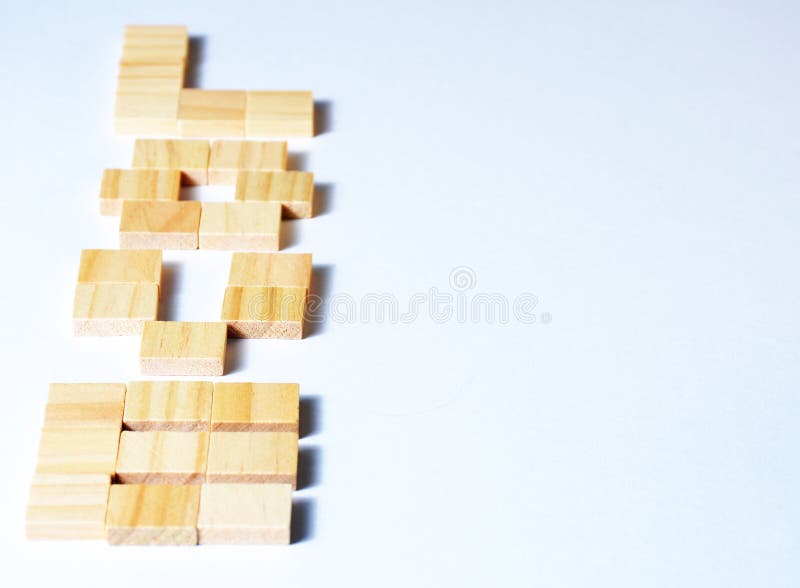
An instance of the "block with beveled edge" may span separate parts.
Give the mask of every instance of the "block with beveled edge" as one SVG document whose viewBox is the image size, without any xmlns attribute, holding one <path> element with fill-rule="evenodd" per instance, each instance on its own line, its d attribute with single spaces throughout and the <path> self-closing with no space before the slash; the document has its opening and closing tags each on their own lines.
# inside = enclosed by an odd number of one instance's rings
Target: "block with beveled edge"
<svg viewBox="0 0 800 588">
<path fill-rule="evenodd" d="M 198 248 L 198 235 L 202 206 L 201 202 L 191 201 L 155 201 L 125 200 L 122 204 L 119 227 L 120 249 L 185 249 L 192 250 Z"/>
<path fill-rule="evenodd" d="M 106 520 L 106 526 L 109 544 L 116 545 L 128 544 L 135 545 L 197 545 L 197 526 L 200 497 L 200 485 L 132 484 L 113 484 L 110 488 Z"/>
<path fill-rule="evenodd" d="M 145 323 L 140 350 L 140 372 L 145 375 L 186 376 L 221 376 L 224 372 L 224 364 L 227 339 L 227 327 L 225 322 L 196 322 L 155 321 Z"/>
<path fill-rule="evenodd" d="M 303 332 L 303 322 L 308 293 L 304 288 L 229 286 L 225 291 L 221 319 L 228 324 L 228 331 L 231 336 L 243 338 L 264 338 L 301 339 Z"/>
<path fill-rule="evenodd" d="M 299 384 L 293 383 L 215 382 L 214 387 L 211 420 L 212 431 L 272 431 L 299 432 Z"/>
<path fill-rule="evenodd" d="M 168 431 L 209 431 L 213 392 L 213 383 L 205 381 L 133 381 L 128 383 L 124 411 L 123 423 L 126 429 L 137 431 L 163 430 Z"/>
</svg>

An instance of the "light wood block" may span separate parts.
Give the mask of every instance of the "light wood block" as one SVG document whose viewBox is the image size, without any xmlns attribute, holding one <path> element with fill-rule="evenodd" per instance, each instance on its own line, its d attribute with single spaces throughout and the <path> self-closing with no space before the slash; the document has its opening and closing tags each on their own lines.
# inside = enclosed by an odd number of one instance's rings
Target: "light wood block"
<svg viewBox="0 0 800 588">
<path fill-rule="evenodd" d="M 178 117 L 179 121 L 179 135 L 185 137 L 240 137 L 245 135 L 245 114 L 247 93 L 243 91 L 215 90 L 208 90 L 185 88 L 180 93 Z"/>
<path fill-rule="evenodd" d="M 209 432 L 143 431 L 123 431 L 120 438 L 116 467 L 116 481 L 121 483 L 144 484 L 198 484 L 204 481 L 208 453 L 209 439 Z"/>
<path fill-rule="evenodd" d="M 213 431 L 299 432 L 299 385 L 295 383 L 239 383 L 217 382 L 214 385 L 214 399 L 211 417 L 211 426 Z"/>
<path fill-rule="evenodd" d="M 251 137 L 312 137 L 314 133 L 314 107 L 312 93 L 308 91 L 248 91 L 247 96 L 246 123 L 246 136 Z"/>
<path fill-rule="evenodd" d="M 44 428 L 48 430 L 69 429 L 85 430 L 92 429 L 102 429 L 121 430 L 126 391 L 126 384 L 116 383 L 52 383 L 49 387 L 48 399 L 45 411 Z"/>
<path fill-rule="evenodd" d="M 256 250 L 277 251 L 280 246 L 281 208 L 279 204 L 268 202 L 203 202 L 199 230 L 199 245 L 201 249 L 224 250 Z"/>
<path fill-rule="evenodd" d="M 179 169 L 182 173 L 182 182 L 186 185 L 202 185 L 207 184 L 207 170 L 209 159 L 210 146 L 209 141 L 199 140 L 153 139 L 137 139 L 134 146 L 133 167 L 138 168 L 161 169 Z"/>
<path fill-rule="evenodd" d="M 145 323 L 140 352 L 140 372 L 145 375 L 218 376 L 223 375 L 227 335 L 226 323 L 155 321 Z"/>
<path fill-rule="evenodd" d="M 179 94 L 157 94 L 137 95 L 131 94 L 117 94 L 115 103 L 114 118 L 114 127 L 116 134 L 135 135 L 174 136 L 178 134 L 178 112 Z"/>
<path fill-rule="evenodd" d="M 125 283 L 129 284 L 150 283 L 160 285 L 162 268 L 162 252 L 158 250 L 140 250 L 134 251 L 99 249 L 84 249 L 81 254 L 78 278 L 78 283 Z"/>
<path fill-rule="evenodd" d="M 139 95 L 146 96 L 155 95 L 178 96 L 183 84 L 183 79 L 182 78 L 122 78 L 118 79 L 116 93 L 118 96 Z"/>
<path fill-rule="evenodd" d="M 127 429 L 138 431 L 208 431 L 210 427 L 213 387 L 212 382 L 196 381 L 137 381 L 128 383 L 127 397 L 125 402 L 123 423 Z"/>
<path fill-rule="evenodd" d="M 302 339 L 303 321 L 307 297 L 307 290 L 300 288 L 230 286 L 226 288 L 221 317 L 228 325 L 228 331 L 231 336 L 243 338 L 261 338 Z"/>
<path fill-rule="evenodd" d="M 153 201 L 123 200 L 119 227 L 120 249 L 197 249 L 202 203 L 194 201 Z"/>
<path fill-rule="evenodd" d="M 238 172 L 243 171 L 268 171 L 285 170 L 287 163 L 287 143 L 282 141 L 253 141 L 219 140 L 212 143 L 209 162 L 209 184 L 235 185 Z"/>
<path fill-rule="evenodd" d="M 254 172 L 244 171 L 237 175 L 235 194 L 235 200 L 276 202 L 282 205 L 284 218 L 311 218 L 313 211 L 313 200 L 314 186 L 313 173 L 296 171 Z"/>
<path fill-rule="evenodd" d="M 292 288 L 309 288 L 312 275 L 312 254 L 238 252 L 233 254 L 228 283 L 231 286 L 274 286 Z"/>
<path fill-rule="evenodd" d="M 118 81 L 127 80 L 154 80 L 158 79 L 165 80 L 183 80 L 185 72 L 185 68 L 181 65 L 164 65 L 138 64 L 130 65 L 122 64 L 119 68 L 117 77 Z"/>
<path fill-rule="evenodd" d="M 123 36 L 126 41 L 137 38 L 154 42 L 165 39 L 186 39 L 188 42 L 188 28 L 184 25 L 126 25 L 123 32 Z"/>
<path fill-rule="evenodd" d="M 287 484 L 206 484 L 202 486 L 198 522 L 198 544 L 288 544 L 290 540 L 290 532 L 292 501 L 292 487 Z"/>
<path fill-rule="evenodd" d="M 152 64 L 153 65 L 183 65 L 186 59 L 188 49 L 187 44 L 182 44 L 174 42 L 161 41 L 158 45 L 146 43 L 133 39 L 130 42 L 126 41 L 123 47 L 120 63 L 127 65 Z"/>
<path fill-rule="evenodd" d="M 26 535 L 28 539 L 54 539 L 58 540 L 95 539 L 105 539 L 105 518 L 110 482 L 110 475 L 86 474 L 82 475 L 35 475 L 30 489 L 26 520 Z"/>
<path fill-rule="evenodd" d="M 100 212 L 104 215 L 120 215 L 122 200 L 139 200 L 150 201 L 157 200 L 178 201 L 180 193 L 180 172 L 176 170 L 125 169 L 104 169 L 100 193 Z"/>
<path fill-rule="evenodd" d="M 298 455 L 298 434 L 289 432 L 211 432 L 206 477 L 208 483 L 286 483 L 296 487 L 296 482 Z"/>
<path fill-rule="evenodd" d="M 114 474 L 120 430 L 115 428 L 106 429 L 44 429 L 41 433 L 38 460 L 36 472 L 42 474 Z"/>
<path fill-rule="evenodd" d="M 200 485 L 159 485 L 115 484 L 110 487 L 106 524 L 109 544 L 116 545 L 128 544 L 133 545 L 195 545 L 197 541 L 197 526 L 200 498 Z"/>
<path fill-rule="evenodd" d="M 145 283 L 133 284 L 98 283 L 96 284 L 76 284 L 73 308 L 73 333 L 77 336 L 124 336 L 141 334 L 146 321 L 156 320 L 158 308 L 159 288 L 157 284 Z"/>
</svg>

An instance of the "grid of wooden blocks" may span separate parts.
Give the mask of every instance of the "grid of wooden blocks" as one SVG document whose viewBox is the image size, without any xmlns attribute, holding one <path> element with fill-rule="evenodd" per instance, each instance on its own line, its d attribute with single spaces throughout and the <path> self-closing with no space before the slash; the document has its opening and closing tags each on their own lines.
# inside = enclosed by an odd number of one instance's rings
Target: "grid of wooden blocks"
<svg viewBox="0 0 800 588">
<path fill-rule="evenodd" d="M 110 544 L 288 543 L 290 539 L 291 501 L 297 478 L 299 420 L 299 386 L 295 384 L 139 381 L 126 384 L 51 384 L 40 441 L 38 463 L 31 487 L 26 521 L 27 534 L 30 539 L 107 539 Z"/>
</svg>

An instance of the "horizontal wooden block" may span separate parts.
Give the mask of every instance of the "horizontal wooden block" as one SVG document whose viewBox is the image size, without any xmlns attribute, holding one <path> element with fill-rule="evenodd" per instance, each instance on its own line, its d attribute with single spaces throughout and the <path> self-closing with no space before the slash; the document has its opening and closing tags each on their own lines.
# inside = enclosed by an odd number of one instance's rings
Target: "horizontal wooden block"
<svg viewBox="0 0 800 588">
<path fill-rule="evenodd" d="M 182 65 L 164 65 L 138 64 L 130 65 L 122 64 L 119 68 L 117 77 L 118 81 L 139 79 L 152 80 L 158 79 L 183 80 L 185 69 Z"/>
<path fill-rule="evenodd" d="M 175 136 L 178 132 L 178 119 L 177 121 L 179 95 L 161 94 L 117 94 L 115 102 L 114 119 L 114 128 L 116 133 L 127 135 Z"/>
<path fill-rule="evenodd" d="M 141 200 L 150 201 L 157 200 L 178 201 L 180 194 L 180 170 L 125 169 L 104 169 L 100 193 L 100 212 L 104 215 L 120 215 L 122 200 Z"/>
<path fill-rule="evenodd" d="M 77 336 L 124 336 L 141 334 L 146 321 L 156 320 L 158 310 L 159 288 L 157 284 L 144 283 L 136 284 L 96 283 L 76 284 L 73 308 L 73 333 Z"/>
<path fill-rule="evenodd" d="M 123 38 L 127 41 L 138 38 L 141 39 L 150 39 L 154 41 L 162 39 L 184 39 L 188 40 L 188 28 L 184 25 L 125 25 L 123 33 Z"/>
<path fill-rule="evenodd" d="M 208 140 L 145 139 L 137 139 L 134 146 L 133 167 L 138 168 L 161 169 L 176 169 L 181 171 L 182 182 L 186 185 L 202 185 L 207 184 L 207 171 L 209 159 L 210 145 Z"/>
<path fill-rule="evenodd" d="M 226 323 L 154 321 L 145 324 L 140 351 L 140 365 L 141 373 L 146 375 L 219 376 L 223 375 L 227 335 Z"/>
<path fill-rule="evenodd" d="M 298 452 L 298 434 L 289 432 L 211 432 L 206 477 L 208 483 L 286 483 L 296 487 Z"/>
<path fill-rule="evenodd" d="M 162 95 L 173 97 L 178 96 L 183 85 L 183 77 L 168 78 L 164 77 L 148 78 L 141 77 L 137 78 L 119 78 L 117 84 L 116 92 L 117 96 L 124 95 L 141 95 L 145 96 Z"/>
<path fill-rule="evenodd" d="M 285 170 L 287 163 L 287 143 L 282 141 L 253 141 L 219 140 L 212 143 L 209 162 L 209 184 L 235 185 L 238 172 L 243 171 L 266 171 Z"/>
<path fill-rule="evenodd" d="M 199 230 L 199 245 L 201 249 L 228 250 L 259 250 L 274 251 L 280 248 L 281 208 L 279 204 L 268 202 L 203 202 Z"/>
<path fill-rule="evenodd" d="M 209 432 L 141 431 L 123 431 L 120 438 L 115 474 L 117 482 L 139 484 L 195 484 L 204 482 L 209 442 Z"/>
<path fill-rule="evenodd" d="M 122 206 L 119 228 L 121 249 L 198 249 L 198 232 L 202 206 L 200 202 L 192 201 L 152 201 L 124 200 Z"/>
<path fill-rule="evenodd" d="M 231 336 L 243 338 L 261 338 L 302 339 L 303 321 L 307 297 L 307 290 L 300 288 L 230 286 L 226 288 L 221 317 L 228 325 L 228 331 Z"/>
<path fill-rule="evenodd" d="M 185 137 L 240 137 L 245 135 L 245 114 L 247 94 L 243 91 L 215 90 L 208 90 L 185 88 L 180 93 L 178 116 L 179 122 L 179 135 Z"/>
<path fill-rule="evenodd" d="M 162 41 L 159 45 L 145 43 L 135 40 L 131 40 L 130 42 L 126 42 L 123 47 L 120 63 L 128 65 L 135 64 L 142 64 L 165 65 L 176 64 L 180 65 L 184 64 L 187 56 L 188 45 L 172 42 Z"/>
<path fill-rule="evenodd" d="M 125 402 L 123 423 L 127 429 L 138 431 L 208 431 L 210 426 L 213 386 L 212 382 L 196 381 L 137 381 L 128 383 L 127 397 Z"/>
<path fill-rule="evenodd" d="M 282 205 L 284 218 L 307 218 L 312 217 L 314 185 L 313 174 L 309 172 L 289 171 L 263 172 L 251 172 L 245 171 L 237 175 L 235 194 L 235 200 L 276 202 Z"/>
<path fill-rule="evenodd" d="M 111 476 L 98 474 L 56 475 L 35 475 L 30 489 L 26 520 L 26 535 L 28 539 L 48 539 L 65 540 L 88 539 L 105 539 L 105 517 Z"/>
<path fill-rule="evenodd" d="M 228 283 L 231 286 L 272 286 L 309 289 L 312 273 L 312 254 L 238 252 L 233 254 Z"/>
<path fill-rule="evenodd" d="M 130 284 L 145 283 L 152 283 L 160 285 L 162 268 L 162 252 L 158 250 L 140 250 L 134 251 L 99 249 L 84 249 L 81 254 L 78 278 L 78 283 L 126 283 Z"/>
<path fill-rule="evenodd" d="M 295 383 L 239 383 L 217 382 L 214 386 L 214 399 L 211 417 L 212 431 L 267 431 L 299 432 L 299 385 Z"/>
<path fill-rule="evenodd" d="M 197 541 L 197 526 L 200 497 L 200 485 L 159 485 L 113 484 L 110 488 L 106 522 L 108 542 L 113 545 L 129 544 L 134 545 L 195 545 Z"/>
<path fill-rule="evenodd" d="M 312 137 L 314 133 L 314 106 L 312 93 L 308 91 L 248 91 L 247 96 L 246 123 L 246 136 L 251 137 Z"/>
<path fill-rule="evenodd" d="M 198 522 L 198 544 L 288 544 L 290 540 L 290 532 L 292 501 L 292 487 L 287 484 L 206 484 L 202 486 Z"/>
<path fill-rule="evenodd" d="M 40 474 L 114 474 L 120 430 L 115 428 L 106 429 L 44 429 L 41 433 L 38 460 L 36 472 Z"/>
<path fill-rule="evenodd" d="M 126 391 L 125 383 L 52 383 L 49 387 L 48 399 L 45 411 L 44 428 L 48 430 L 69 429 L 77 430 L 98 429 L 121 430 Z"/>
</svg>

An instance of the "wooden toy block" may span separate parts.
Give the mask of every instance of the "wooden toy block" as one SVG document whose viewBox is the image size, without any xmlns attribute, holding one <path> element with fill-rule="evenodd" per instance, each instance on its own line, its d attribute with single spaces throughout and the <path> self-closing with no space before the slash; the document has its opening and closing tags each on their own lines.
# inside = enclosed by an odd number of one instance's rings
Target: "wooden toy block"
<svg viewBox="0 0 800 588">
<path fill-rule="evenodd" d="M 199 247 L 203 249 L 224 250 L 258 250 L 277 251 L 280 246 L 281 209 L 279 204 L 270 202 L 203 202 L 199 230 Z"/>
<path fill-rule="evenodd" d="M 201 488 L 201 494 L 198 521 L 198 544 L 288 544 L 290 540 L 290 531 L 292 500 L 292 487 L 287 484 L 204 484 Z"/>
<path fill-rule="evenodd" d="M 119 227 L 120 249 L 175 249 L 192 250 L 198 248 L 198 233 L 202 204 L 195 201 L 151 201 L 123 200 Z"/>
<path fill-rule="evenodd" d="M 126 384 L 116 383 L 52 383 L 49 387 L 48 399 L 45 410 L 44 428 L 48 430 L 69 429 L 85 430 L 92 429 L 102 429 L 121 430 L 126 391 Z"/>
<path fill-rule="evenodd" d="M 312 137 L 314 133 L 314 107 L 312 93 L 308 91 L 248 91 L 247 96 L 246 123 L 246 136 L 251 137 Z"/>
<path fill-rule="evenodd" d="M 111 476 L 98 474 L 70 475 L 55 475 L 35 475 L 30 489 L 26 520 L 26 535 L 28 539 L 104 539 L 106 536 L 104 524 Z"/>
<path fill-rule="evenodd" d="M 312 273 L 312 254 L 238 252 L 233 254 L 228 283 L 229 286 L 272 286 L 302 288 L 309 289 Z"/>
<path fill-rule="evenodd" d="M 126 25 L 123 32 L 123 36 L 126 42 L 135 39 L 149 40 L 153 42 L 156 42 L 162 39 L 186 39 L 188 42 L 188 28 L 184 25 Z"/>
<path fill-rule="evenodd" d="M 160 94 L 135 95 L 131 94 L 117 94 L 115 103 L 114 118 L 114 128 L 116 133 L 128 135 L 177 135 L 178 123 L 177 119 L 179 95 Z"/>
<path fill-rule="evenodd" d="M 245 135 L 245 114 L 247 93 L 243 91 L 188 89 L 184 88 L 180 94 L 178 115 L 179 123 L 179 135 L 185 137 L 240 137 Z"/>
<path fill-rule="evenodd" d="M 113 484 L 110 488 L 106 520 L 106 526 L 109 545 L 195 545 L 197 541 L 197 526 L 200 497 L 200 485 L 159 485 Z"/>
<path fill-rule="evenodd" d="M 280 141 L 253 141 L 219 140 L 212 143 L 209 162 L 209 184 L 235 185 L 238 172 L 243 171 L 266 171 L 285 170 L 287 163 L 287 143 Z"/>
<path fill-rule="evenodd" d="M 227 328 L 225 322 L 189 322 L 153 321 L 145 324 L 140 351 L 140 372 L 145 375 L 216 376 L 223 376 L 227 334 Z"/>
<path fill-rule="evenodd" d="M 212 431 L 299 432 L 299 385 L 295 383 L 280 384 L 276 383 L 238 383 L 216 382 L 214 386 L 214 399 L 211 420 Z"/>
<path fill-rule="evenodd" d="M 313 200 L 314 186 L 313 173 L 294 171 L 255 172 L 243 171 L 237 175 L 235 194 L 236 200 L 277 202 L 282 205 L 284 218 L 296 219 L 301 218 L 311 218 L 313 211 Z"/>
<path fill-rule="evenodd" d="M 298 452 L 298 434 L 289 432 L 211 432 L 206 479 L 207 483 L 286 483 L 296 487 Z"/>
<path fill-rule="evenodd" d="M 162 266 L 162 252 L 158 250 L 139 250 L 135 251 L 96 249 L 86 249 L 81 252 L 80 264 L 77 283 L 126 283 L 130 284 L 149 283 L 160 285 Z"/>
<path fill-rule="evenodd" d="M 300 288 L 229 286 L 225 292 L 221 317 L 228 325 L 228 331 L 231 336 L 243 338 L 261 338 L 302 339 L 303 320 L 307 297 L 307 290 Z"/>
<path fill-rule="evenodd" d="M 119 63 L 128 65 L 135 64 L 167 65 L 174 64 L 183 65 L 186 59 L 188 47 L 187 45 L 174 42 L 162 41 L 157 45 L 154 44 L 150 45 L 136 40 L 132 40 L 123 45 L 122 55 Z"/>
<path fill-rule="evenodd" d="M 148 201 L 157 200 L 178 201 L 180 193 L 180 172 L 176 170 L 125 169 L 104 169 L 100 193 L 100 212 L 104 215 L 120 215 L 122 200 L 143 200 Z"/>
<path fill-rule="evenodd" d="M 213 386 L 212 382 L 196 381 L 138 381 L 129 383 L 125 404 L 123 422 L 126 428 L 135 431 L 208 431 L 210 426 Z"/>
<path fill-rule="evenodd" d="M 207 171 L 210 147 L 209 141 L 205 140 L 149 139 L 137 139 L 134 146 L 133 167 L 138 168 L 161 169 L 179 169 L 182 173 L 182 183 L 186 185 L 202 185 L 207 184 Z"/>
<path fill-rule="evenodd" d="M 209 442 L 209 432 L 143 431 L 122 431 L 120 439 L 115 473 L 117 482 L 139 484 L 197 484 L 204 482 Z"/>
<path fill-rule="evenodd" d="M 158 307 L 159 289 L 157 284 L 144 283 L 136 284 L 99 283 L 93 284 L 85 283 L 76 285 L 73 309 L 73 333 L 77 336 L 124 336 L 141 334 L 146 321 L 156 320 Z"/>
<path fill-rule="evenodd" d="M 133 80 L 137 79 L 142 80 L 183 80 L 185 72 L 185 68 L 181 65 L 174 65 L 168 64 L 164 65 L 138 64 L 129 65 L 123 64 L 119 66 L 118 75 L 118 82 L 124 80 Z"/>
<path fill-rule="evenodd" d="M 42 474 L 114 474 L 120 430 L 116 428 L 106 429 L 44 429 L 41 433 L 38 460 L 36 472 Z"/>
</svg>

